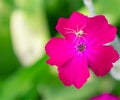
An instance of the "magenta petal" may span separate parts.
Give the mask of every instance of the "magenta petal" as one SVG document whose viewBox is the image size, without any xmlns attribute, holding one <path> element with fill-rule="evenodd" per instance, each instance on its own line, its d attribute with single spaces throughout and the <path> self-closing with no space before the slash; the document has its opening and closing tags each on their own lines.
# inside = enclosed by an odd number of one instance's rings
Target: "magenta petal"
<svg viewBox="0 0 120 100">
<path fill-rule="evenodd" d="M 86 60 L 85 56 L 81 54 L 81 56 L 77 56 L 72 59 L 71 59 L 68 61 L 63 65 L 59 67 L 58 68 L 59 73 L 59 77 L 66 86 L 74 85 L 75 87 L 79 89 L 79 87 L 80 89 L 87 80 L 90 75 L 88 68 L 87 60 Z"/>
<path fill-rule="evenodd" d="M 63 17 L 59 18 L 58 22 L 56 26 L 56 30 L 61 34 L 63 34 L 63 35 L 67 32 L 65 28 L 68 22 L 68 19 L 66 18 L 61 18 Z"/>
<path fill-rule="evenodd" d="M 61 34 L 68 40 L 73 41 L 74 37 L 75 39 L 75 34 L 73 34 L 77 31 L 72 27 L 72 23 L 70 23 L 70 21 L 68 19 L 64 18 L 59 18 L 58 22 L 56 26 L 56 30 Z"/>
<path fill-rule="evenodd" d="M 72 23 L 72 25 L 74 27 L 74 29 L 78 30 L 79 31 L 81 28 L 84 28 L 85 25 L 86 25 L 88 19 L 88 17 L 78 12 L 73 12 L 69 20 Z M 79 30 L 78 29 L 79 29 Z"/>
<path fill-rule="evenodd" d="M 69 42 L 64 39 L 60 38 L 53 38 L 46 44 L 45 48 L 46 50 L 46 52 L 50 58 L 47 60 L 47 63 L 51 65 L 55 65 L 60 66 L 63 64 L 72 57 L 73 57 L 74 54 L 74 50 L 72 46 Z"/>
<path fill-rule="evenodd" d="M 93 97 L 89 100 L 120 100 L 117 96 L 112 95 L 108 93 L 102 93 L 104 94 L 94 97 Z"/>
<path fill-rule="evenodd" d="M 120 58 L 119 57 L 119 56 L 117 51 L 111 46 L 98 46 L 100 47 L 95 47 L 88 49 L 88 52 L 86 52 L 86 56 L 88 57 L 88 63 L 94 72 L 97 76 L 103 76 L 109 72 L 113 66 L 112 63 L 113 63 Z"/>
<path fill-rule="evenodd" d="M 89 43 L 92 44 L 98 44 L 96 45 L 100 44 L 104 44 L 112 41 L 115 39 L 117 29 L 113 26 L 108 24 L 108 23 L 105 17 L 101 15 L 102 16 L 98 15 L 100 16 L 96 16 L 91 18 L 90 17 L 85 28 L 85 32 L 88 34 L 86 38 L 87 38 Z M 108 38 L 105 38 L 106 37 Z"/>
</svg>

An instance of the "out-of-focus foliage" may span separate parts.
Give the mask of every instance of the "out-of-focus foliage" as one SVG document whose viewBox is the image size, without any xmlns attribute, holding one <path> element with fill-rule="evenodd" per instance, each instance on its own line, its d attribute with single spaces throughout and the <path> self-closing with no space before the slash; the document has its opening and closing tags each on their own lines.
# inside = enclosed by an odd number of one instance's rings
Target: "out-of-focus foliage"
<svg viewBox="0 0 120 100">
<path fill-rule="evenodd" d="M 13 49 L 13 46 L 11 37 L 11 16 L 16 10 L 18 11 L 22 11 L 25 15 L 26 20 L 28 23 L 31 29 L 35 32 L 41 33 L 41 30 L 39 30 L 39 27 L 43 27 L 41 28 L 47 33 L 46 37 L 41 37 L 48 39 L 49 36 L 54 36 L 59 34 L 55 31 L 55 26 L 59 17 L 67 17 L 74 11 L 80 11 L 83 13 L 88 14 L 87 10 L 84 6 L 82 0 L 62 0 L 64 1 L 56 0 L 0 0 L 0 100 L 89 100 L 89 98 L 95 95 L 100 94 L 103 92 L 109 92 L 120 96 L 120 81 L 117 81 L 114 79 L 109 75 L 106 76 L 101 78 L 102 77 L 97 77 L 92 73 L 91 72 L 91 77 L 85 85 L 79 90 L 78 90 L 73 87 L 66 87 L 62 84 L 58 78 L 56 70 L 52 67 L 51 67 L 46 64 L 46 59 L 49 58 L 45 55 L 33 64 L 28 66 L 23 66 L 19 61 L 16 54 Z M 94 3 L 97 14 L 103 14 L 108 18 L 110 23 L 116 25 L 120 30 L 120 20 L 119 22 L 120 14 L 120 1 L 118 0 L 94 0 Z M 120 32 L 118 29 L 118 34 L 120 37 Z M 46 25 L 46 27 L 42 26 Z"/>
<path fill-rule="evenodd" d="M 9 2 L 1 0 L 0 3 L 0 80 L 4 80 L 4 78 L 5 78 L 18 69 L 18 66 L 20 66 L 20 64 L 17 59 L 13 51 L 11 42 L 10 33 L 10 16 L 12 12 L 13 7 L 13 3 L 12 1 L 10 2 L 9 0 Z"/>
</svg>

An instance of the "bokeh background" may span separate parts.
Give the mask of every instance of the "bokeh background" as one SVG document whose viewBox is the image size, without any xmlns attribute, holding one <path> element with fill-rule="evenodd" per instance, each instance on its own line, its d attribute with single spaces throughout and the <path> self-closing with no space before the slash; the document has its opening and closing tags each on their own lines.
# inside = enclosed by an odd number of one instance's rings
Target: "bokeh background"
<svg viewBox="0 0 120 100">
<path fill-rule="evenodd" d="M 89 15 L 88 11 L 84 5 L 82 0 L 0 0 L 0 100 L 89 100 L 89 98 L 93 96 L 98 95 L 104 92 L 108 92 L 118 96 L 120 96 L 120 81 L 116 79 L 109 74 L 104 77 L 96 77 L 91 71 L 91 76 L 86 84 L 82 88 L 78 90 L 73 87 L 65 87 L 62 83 L 58 78 L 56 67 L 51 67 L 46 64 L 47 55 L 45 53 L 44 47 L 46 43 L 51 37 L 55 36 L 59 36 L 55 29 L 55 26 L 59 17 L 69 17 L 73 11 L 79 11 L 87 15 Z M 93 0 L 95 8 L 97 14 L 104 14 L 108 19 L 111 24 L 115 25 L 118 29 L 118 37 L 120 33 L 120 0 Z M 116 65 L 119 66 L 120 63 Z"/>
</svg>

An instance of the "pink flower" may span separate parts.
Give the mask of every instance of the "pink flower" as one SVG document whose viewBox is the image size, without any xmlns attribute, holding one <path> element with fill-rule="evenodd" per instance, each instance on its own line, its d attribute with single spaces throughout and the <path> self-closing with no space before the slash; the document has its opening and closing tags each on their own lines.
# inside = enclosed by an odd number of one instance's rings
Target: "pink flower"
<svg viewBox="0 0 120 100">
<path fill-rule="evenodd" d="M 120 100 L 117 96 L 112 95 L 108 93 L 103 93 L 102 95 L 91 98 L 90 100 Z"/>
<path fill-rule="evenodd" d="M 90 73 L 88 69 L 88 66 L 92 69 L 97 76 L 103 76 L 109 72 L 113 65 L 111 64 L 114 63 L 117 59 L 118 61 L 119 56 L 116 50 L 110 45 L 105 45 L 105 44 L 114 40 L 116 35 L 116 28 L 108 23 L 105 17 L 101 15 L 93 17 L 88 17 L 81 14 L 77 12 L 73 12 L 70 18 L 69 19 L 65 18 L 61 18 L 59 19 L 57 24 L 56 29 L 60 34 L 64 36 L 64 38 L 52 38 L 47 44 L 45 48 L 47 53 L 50 58 L 47 61 L 48 64 L 53 65 L 57 65 L 58 67 L 59 77 L 62 82 L 67 86 L 73 85 L 77 88 L 81 88 L 84 83 L 86 82 L 90 75 Z"/>
</svg>

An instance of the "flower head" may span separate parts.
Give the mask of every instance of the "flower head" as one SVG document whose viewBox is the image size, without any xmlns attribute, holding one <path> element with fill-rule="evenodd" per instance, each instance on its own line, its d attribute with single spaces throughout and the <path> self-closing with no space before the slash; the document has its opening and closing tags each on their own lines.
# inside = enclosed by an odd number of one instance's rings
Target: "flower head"
<svg viewBox="0 0 120 100">
<path fill-rule="evenodd" d="M 120 100 L 117 96 L 112 95 L 108 93 L 103 93 L 102 95 L 91 98 L 90 100 Z"/>
<path fill-rule="evenodd" d="M 56 30 L 62 35 L 65 37 L 63 38 L 53 38 L 47 43 L 45 48 L 47 53 L 50 58 L 47 61 L 48 64 L 53 65 L 57 65 L 58 69 L 59 77 L 63 83 L 67 86 L 73 85 L 77 88 L 81 88 L 84 83 L 86 82 L 90 75 L 90 73 L 88 69 L 88 65 L 92 69 L 97 76 L 103 76 L 107 74 L 109 72 L 113 65 L 111 64 L 114 63 L 119 57 L 119 56 L 116 50 L 111 45 L 107 45 L 105 44 L 114 40 L 116 35 L 116 28 L 108 23 L 105 17 L 101 15 L 93 17 L 89 17 L 85 16 L 78 12 L 73 12 L 70 18 L 69 19 L 65 18 L 60 18 L 56 26 Z"/>
</svg>

